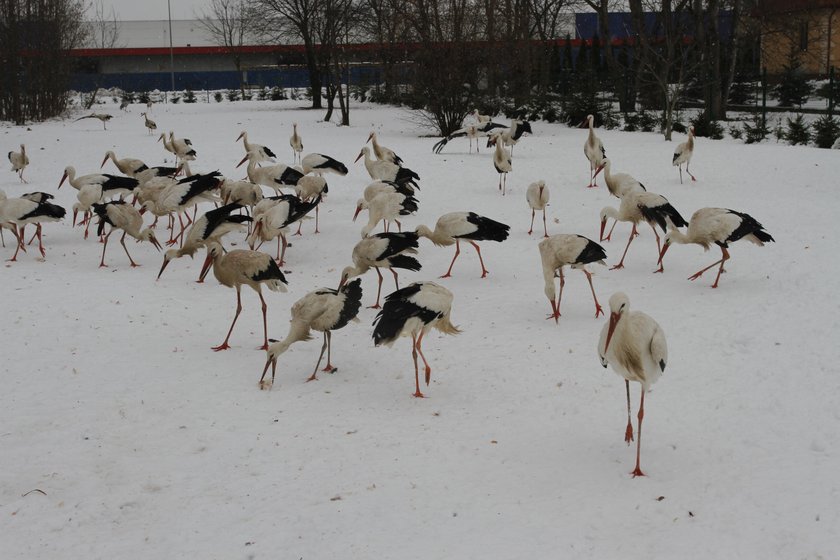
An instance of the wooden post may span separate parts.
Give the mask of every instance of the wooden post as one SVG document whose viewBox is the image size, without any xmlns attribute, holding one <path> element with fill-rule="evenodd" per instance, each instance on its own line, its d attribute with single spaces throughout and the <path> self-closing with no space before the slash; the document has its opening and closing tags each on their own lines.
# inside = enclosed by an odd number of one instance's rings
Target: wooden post
<svg viewBox="0 0 840 560">
<path fill-rule="evenodd" d="M 762 70 L 762 123 L 763 127 L 766 127 L 767 101 L 767 70 L 765 65 Z"/>
</svg>

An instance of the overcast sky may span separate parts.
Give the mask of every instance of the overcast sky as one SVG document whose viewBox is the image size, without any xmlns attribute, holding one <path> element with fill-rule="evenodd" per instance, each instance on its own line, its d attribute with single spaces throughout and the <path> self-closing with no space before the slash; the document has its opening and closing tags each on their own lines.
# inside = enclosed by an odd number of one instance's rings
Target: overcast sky
<svg viewBox="0 0 840 560">
<path fill-rule="evenodd" d="M 118 20 L 168 20 L 167 0 L 101 0 L 107 15 L 113 7 Z M 210 3 L 210 0 L 169 0 L 172 19 L 195 19 L 194 12 L 199 12 Z"/>
</svg>

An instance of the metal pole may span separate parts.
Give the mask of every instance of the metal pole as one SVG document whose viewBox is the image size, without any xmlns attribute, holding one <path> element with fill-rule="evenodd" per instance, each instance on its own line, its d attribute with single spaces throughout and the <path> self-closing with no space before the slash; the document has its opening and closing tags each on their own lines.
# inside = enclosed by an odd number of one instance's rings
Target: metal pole
<svg viewBox="0 0 840 560">
<path fill-rule="evenodd" d="M 835 69 L 832 65 L 829 72 L 829 89 L 828 112 L 830 117 L 833 113 L 835 104 L 836 85 L 835 74 Z"/>
<path fill-rule="evenodd" d="M 174 62 L 173 44 L 172 29 L 171 6 L 170 0 L 167 0 L 168 13 L 169 35 L 170 64 L 171 84 L 171 90 L 175 92 Z"/>
<path fill-rule="evenodd" d="M 762 72 L 762 125 L 766 127 L 767 101 L 767 69 L 765 65 Z"/>
</svg>

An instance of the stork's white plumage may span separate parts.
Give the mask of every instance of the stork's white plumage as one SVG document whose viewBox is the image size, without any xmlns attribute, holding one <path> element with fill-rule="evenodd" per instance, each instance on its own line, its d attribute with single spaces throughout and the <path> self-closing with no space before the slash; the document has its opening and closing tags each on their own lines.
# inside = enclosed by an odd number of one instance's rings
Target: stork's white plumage
<svg viewBox="0 0 840 560">
<path fill-rule="evenodd" d="M 405 195 L 398 192 L 377 194 L 369 201 L 362 199 L 358 200 L 356 210 L 352 220 L 355 221 L 359 213 L 363 210 L 368 210 L 368 223 L 362 228 L 361 237 L 367 237 L 380 221 L 385 221 L 384 226 L 386 233 L 388 230 L 388 223 L 394 220 L 401 232 L 401 224 L 399 218 L 417 211 L 417 202 L 414 197 Z"/>
<path fill-rule="evenodd" d="M 694 126 L 689 126 L 688 137 L 686 141 L 678 145 L 674 152 L 672 162 L 672 166 L 678 166 L 680 174 L 681 185 L 683 183 L 682 172 L 682 164 L 686 164 L 686 173 L 691 177 L 692 181 L 696 181 L 696 178 L 690 173 L 689 168 L 690 161 L 693 155 L 694 145 Z"/>
<path fill-rule="evenodd" d="M 196 159 L 197 154 L 194 148 L 193 148 L 191 140 L 184 138 L 174 138 L 174 131 L 169 131 L 169 140 L 176 156 L 182 161 L 192 161 Z"/>
<path fill-rule="evenodd" d="M 460 253 L 460 240 L 465 239 L 474 247 L 478 255 L 482 270 L 482 279 L 490 272 L 485 268 L 479 247 L 475 241 L 489 240 L 501 242 L 508 238 L 510 226 L 471 212 L 453 212 L 442 215 L 438 220 L 433 231 L 423 225 L 417 227 L 416 231 L 419 236 L 428 238 L 437 246 L 448 246 L 456 243 L 456 251 L 448 270 L 441 278 L 450 277 L 453 265 Z"/>
<path fill-rule="evenodd" d="M 19 250 L 24 249 L 23 245 L 25 237 L 24 232 L 26 225 L 32 223 L 36 224 L 36 233 L 39 243 L 39 250 L 45 259 L 45 250 L 42 239 L 42 223 L 58 221 L 64 217 L 66 212 L 63 207 L 47 202 L 38 202 L 23 197 L 0 200 L 0 223 L 18 227 L 17 236 L 17 249 L 10 261 L 15 263 Z"/>
<path fill-rule="evenodd" d="M 590 114 L 586 119 L 589 129 L 588 137 L 584 145 L 584 153 L 590 164 L 590 181 L 588 188 L 597 187 L 595 170 L 602 165 L 605 155 L 605 150 L 602 141 L 596 135 L 594 131 L 594 116 Z"/>
<path fill-rule="evenodd" d="M 20 152 L 12 151 L 8 152 L 8 158 L 12 166 L 11 171 L 18 173 L 19 178 L 22 183 L 28 183 L 23 177 L 23 172 L 30 162 L 26 153 L 25 144 L 20 144 Z"/>
<path fill-rule="evenodd" d="M 263 193 L 260 186 L 249 181 L 236 181 L 228 179 L 224 179 L 220 187 L 220 194 L 224 204 L 235 203 L 247 207 L 252 208 L 263 199 Z"/>
<path fill-rule="evenodd" d="M 256 152 L 249 152 L 237 167 L 248 160 L 247 173 L 248 179 L 253 183 L 271 188 L 279 195 L 283 186 L 294 187 L 303 175 L 301 172 L 285 164 L 278 164 L 262 167 L 257 167 L 258 160 L 251 155 Z"/>
<path fill-rule="evenodd" d="M 672 243 L 685 244 L 700 244 L 706 251 L 713 243 L 719 246 L 722 252 L 722 258 L 687 278 L 694 281 L 701 276 L 705 271 L 719 264 L 720 266 L 712 288 L 717 288 L 720 276 L 724 269 L 724 264 L 730 257 L 728 250 L 728 244 L 744 239 L 762 247 L 765 243 L 775 241 L 771 235 L 764 230 L 762 225 L 750 215 L 728 209 L 707 207 L 696 211 L 690 219 L 686 233 L 674 228 L 669 231 L 665 238 L 659 260 L 661 266 L 665 254 Z"/>
<path fill-rule="evenodd" d="M 98 235 L 102 238 L 106 224 L 111 225 L 111 229 L 104 238 L 100 267 L 106 267 L 104 260 L 105 253 L 110 235 L 117 229 L 124 230 L 120 241 L 130 261 L 132 267 L 141 266 L 134 262 L 125 245 L 125 236 L 129 235 L 139 241 L 147 240 L 160 251 L 161 247 L 151 228 L 141 229 L 143 225 L 143 219 L 137 208 L 120 200 L 101 204 L 93 204 L 93 209 L 99 218 Z"/>
<path fill-rule="evenodd" d="M 532 210 L 532 217 L 530 227 L 528 234 L 531 235 L 533 231 L 533 225 L 536 211 L 542 211 L 543 215 L 544 231 L 544 237 L 548 238 L 545 211 L 545 209 L 549 202 L 550 197 L 550 193 L 544 181 L 540 180 L 530 184 L 526 191 L 526 200 L 529 206 Z"/>
<path fill-rule="evenodd" d="M 386 181 L 391 181 L 400 184 L 407 184 L 416 187 L 415 181 L 419 180 L 419 176 L 413 171 L 408 168 L 397 165 L 389 161 L 383 160 L 376 160 L 371 157 L 369 148 L 365 145 L 361 150 L 355 161 L 364 158 L 364 164 L 370 176 L 373 180 Z"/>
<path fill-rule="evenodd" d="M 311 340 L 311 329 L 324 333 L 324 341 L 318 361 L 312 374 L 306 381 L 317 380 L 316 375 L 325 351 L 327 352 L 327 364 L 323 371 L 333 373 L 338 369 L 331 364 L 331 332 L 345 326 L 351 321 L 355 321 L 361 306 L 362 291 L 359 279 L 338 288 L 338 290 L 323 288 L 311 292 L 299 300 L 292 306 L 289 331 L 285 339 L 273 342 L 267 349 L 267 360 L 259 383 L 260 389 L 267 389 L 274 385 L 277 360 L 294 342 Z M 272 377 L 270 382 L 263 381 L 270 364 L 272 368 Z"/>
<path fill-rule="evenodd" d="M 636 436 L 637 452 L 635 468 L 632 472 L 633 477 L 645 476 L 640 467 L 640 455 L 642 424 L 644 413 L 644 398 L 651 385 L 657 381 L 666 368 L 668 357 L 666 339 L 663 331 L 657 322 L 645 313 L 637 311 L 630 311 L 628 296 L 622 292 L 617 292 L 609 299 L 610 313 L 609 321 L 602 329 L 598 345 L 599 358 L 604 368 L 610 365 L 615 372 L 625 379 L 628 417 L 625 432 L 625 442 L 629 445 L 633 440 L 633 430 L 630 415 L 630 402 L 629 381 L 635 381 L 641 384 L 641 395 L 638 416 L 638 428 Z"/>
<path fill-rule="evenodd" d="M 506 176 L 512 169 L 512 157 L 509 151 L 504 146 L 499 134 L 494 137 L 491 137 L 491 141 L 495 146 L 493 158 L 493 163 L 496 170 L 499 174 L 499 187 L 504 197 L 506 190 Z"/>
<path fill-rule="evenodd" d="M 492 117 L 488 115 L 484 115 L 480 114 L 477 108 L 471 113 L 471 115 L 477 123 L 481 124 L 490 122 Z"/>
<path fill-rule="evenodd" d="M 374 321 L 375 327 L 373 334 L 373 339 L 376 346 L 383 344 L 390 346 L 401 336 L 412 336 L 412 353 L 415 369 L 415 397 L 420 398 L 425 397 L 420 390 L 417 356 L 419 354 L 425 366 L 425 380 L 427 387 L 431 377 L 431 368 L 422 352 L 422 339 L 433 327 L 445 334 L 457 334 L 461 331 L 451 323 L 450 317 L 453 294 L 445 288 L 433 282 L 417 282 L 409 285 L 386 296 L 384 305 Z"/>
<path fill-rule="evenodd" d="M 109 159 L 113 162 L 120 172 L 130 177 L 134 178 L 136 174 L 137 174 L 149 168 L 142 160 L 135 158 L 127 158 L 117 159 L 114 152 L 109 150 L 107 151 L 100 167 L 100 170 Z"/>
<path fill-rule="evenodd" d="M 656 226 L 660 227 L 665 234 L 668 227 L 684 227 L 688 224 L 675 208 L 670 204 L 666 198 L 658 194 L 644 191 L 626 193 L 621 199 L 621 203 L 618 210 L 612 207 L 604 207 L 601 212 L 600 241 L 604 240 L 604 232 L 608 218 L 632 223 L 632 230 L 620 262 L 613 266 L 610 270 L 623 268 L 623 262 L 631 243 L 638 233 L 637 224 L 642 221 L 647 222 L 653 230 L 657 244 L 657 256 L 661 252 L 660 239 Z M 656 272 L 663 272 L 664 268 L 659 261 L 660 267 Z M 606 241 L 610 238 L 611 232 L 606 238 Z"/>
<path fill-rule="evenodd" d="M 252 159 L 257 163 L 268 160 L 273 162 L 276 157 L 275 153 L 266 146 L 254 143 L 250 143 L 246 131 L 242 131 L 235 141 L 243 140 L 243 144 L 247 155 L 252 153 Z"/>
<path fill-rule="evenodd" d="M 302 219 L 321 202 L 320 196 L 311 201 L 304 201 L 293 195 L 282 195 L 262 200 L 254 209 L 254 228 L 247 240 L 252 250 L 258 241 L 262 243 L 278 238 L 277 260 L 279 265 L 284 265 L 285 251 L 288 245 L 286 237 L 290 225 Z"/>
<path fill-rule="evenodd" d="M 146 112 L 140 113 L 144 118 L 144 124 L 148 131 L 148 134 L 152 134 L 157 128 L 155 121 L 149 119 Z"/>
<path fill-rule="evenodd" d="M 104 130 L 108 130 L 106 124 L 113 116 L 109 114 L 99 113 L 92 113 L 92 114 L 84 116 L 77 118 L 74 122 L 81 120 L 90 118 L 99 120 L 102 122 Z"/>
<path fill-rule="evenodd" d="M 378 277 L 378 284 L 376 301 L 372 308 L 379 308 L 380 295 L 383 278 L 379 268 L 388 268 L 393 274 L 396 288 L 399 289 L 398 280 L 398 275 L 395 269 L 400 268 L 415 271 L 420 270 L 421 265 L 417 259 L 409 255 L 417 254 L 418 242 L 418 235 L 413 232 L 386 232 L 363 238 L 354 248 L 352 254 L 353 266 L 346 267 L 342 272 L 339 286 L 343 285 L 351 278 L 362 275 L 372 268 L 376 270 Z"/>
<path fill-rule="evenodd" d="M 592 275 L 586 268 L 586 264 L 595 263 L 605 265 L 606 254 L 603 248 L 597 243 L 583 236 L 571 234 L 558 234 L 545 239 L 539 244 L 544 280 L 544 292 L 551 304 L 552 312 L 547 318 L 559 323 L 561 300 L 565 282 L 563 267 L 568 266 L 574 269 L 580 269 L 587 277 L 595 304 L 596 318 L 604 312 L 597 299 L 592 282 Z M 554 278 L 558 275 L 560 279 L 560 290 L 557 296 L 554 284 Z"/>
<path fill-rule="evenodd" d="M 171 249 L 166 252 L 157 279 L 159 279 L 169 262 L 186 255 L 192 258 L 196 251 L 210 241 L 221 243 L 222 238 L 229 233 L 237 231 L 243 231 L 246 223 L 252 221 L 251 216 L 233 215 L 232 212 L 241 208 L 241 204 L 231 203 L 207 212 L 195 220 L 187 233 L 183 246 L 178 249 Z M 204 281 L 200 277 L 199 282 Z"/>
<path fill-rule="evenodd" d="M 367 142 L 370 142 L 372 146 L 374 155 L 376 156 L 377 160 L 388 161 L 401 167 L 403 160 L 393 152 L 393 150 L 379 144 L 377 137 L 376 132 L 372 131 L 369 136 Z"/>
<path fill-rule="evenodd" d="M 297 123 L 293 123 L 293 132 L 290 138 L 289 142 L 291 147 L 293 151 L 293 162 L 301 162 L 301 154 L 303 150 L 303 146 L 302 139 L 297 129 Z"/>
<path fill-rule="evenodd" d="M 320 196 L 323 200 L 325 195 L 329 192 L 328 185 L 323 176 L 317 175 L 305 175 L 298 180 L 297 184 L 293 187 L 296 194 L 302 201 L 311 201 Z M 315 207 L 315 234 L 320 233 L 319 228 L 319 214 L 320 204 Z M 302 219 L 299 223 L 299 228 L 295 235 L 301 235 Z"/>
<path fill-rule="evenodd" d="M 604 179 L 610 194 L 618 198 L 622 198 L 626 193 L 631 192 L 646 191 L 645 187 L 634 177 L 627 173 L 619 173 L 613 174 L 611 171 L 611 159 L 604 157 L 600 166 L 596 169 L 595 176 L 597 176 L 603 169 L 604 173 Z"/>
<path fill-rule="evenodd" d="M 229 349 L 229 339 L 242 308 L 241 303 L 241 287 L 246 284 L 258 293 L 262 306 L 264 333 L 264 344 L 259 348 L 264 350 L 268 349 L 266 304 L 261 291 L 263 285 L 274 291 L 286 292 L 288 282 L 276 263 L 269 255 L 257 251 L 245 250 L 233 250 L 225 253 L 221 244 L 215 241 L 208 241 L 206 245 L 208 254 L 201 272 L 200 279 L 203 280 L 212 265 L 214 275 L 220 283 L 226 286 L 235 288 L 237 293 L 237 310 L 227 335 L 222 344 L 212 348 L 215 351 Z"/>
<path fill-rule="evenodd" d="M 313 173 L 319 175 L 326 173 L 333 173 L 342 176 L 346 175 L 348 172 L 346 165 L 332 157 L 323 154 L 315 153 L 311 153 L 301 159 L 301 164 L 304 174 L 308 174 Z"/>
</svg>

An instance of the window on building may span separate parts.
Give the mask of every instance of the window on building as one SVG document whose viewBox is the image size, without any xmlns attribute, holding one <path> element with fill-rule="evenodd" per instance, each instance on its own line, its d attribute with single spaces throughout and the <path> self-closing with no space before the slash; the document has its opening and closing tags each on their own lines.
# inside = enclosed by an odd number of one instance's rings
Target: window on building
<svg viewBox="0 0 840 560">
<path fill-rule="evenodd" d="M 799 39 L 799 47 L 801 51 L 808 51 L 808 23 L 809 22 L 805 21 L 800 22 Z"/>
</svg>

